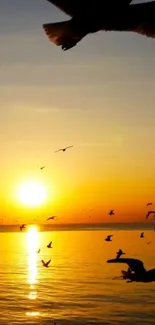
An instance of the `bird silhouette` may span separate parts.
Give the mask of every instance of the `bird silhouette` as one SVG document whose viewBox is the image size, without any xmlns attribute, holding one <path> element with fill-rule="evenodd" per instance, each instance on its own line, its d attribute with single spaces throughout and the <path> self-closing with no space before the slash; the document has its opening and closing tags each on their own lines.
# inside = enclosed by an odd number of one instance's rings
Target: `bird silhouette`
<svg viewBox="0 0 155 325">
<path fill-rule="evenodd" d="M 105 239 L 105 241 L 112 241 L 111 238 L 113 235 L 108 235 Z"/>
<path fill-rule="evenodd" d="M 143 231 L 140 235 L 140 238 L 144 238 L 144 233 Z"/>
<path fill-rule="evenodd" d="M 126 254 L 121 250 L 123 249 L 119 249 L 119 250 L 116 254 L 116 258 L 119 259 L 122 255 Z"/>
<path fill-rule="evenodd" d="M 68 149 L 74 146 L 69 146 L 61 149 L 59 149 L 56 151 L 54 152 L 56 153 L 60 151 L 63 151 L 64 152 Z"/>
<path fill-rule="evenodd" d="M 127 282 L 151 282 L 155 281 L 155 269 L 152 269 L 147 271 L 144 267 L 144 265 L 142 261 L 137 259 L 131 258 L 118 258 L 120 259 L 115 259 L 107 260 L 107 263 L 125 263 L 129 266 L 128 271 L 122 271 L 123 280 L 124 279 L 130 280 Z"/>
<path fill-rule="evenodd" d="M 20 229 L 21 231 L 26 228 L 25 226 L 27 225 L 23 224 L 20 226 Z"/>
<path fill-rule="evenodd" d="M 110 210 L 109 215 L 114 215 L 114 211 L 116 210 Z"/>
<path fill-rule="evenodd" d="M 51 259 L 47 262 L 46 263 L 43 259 L 42 262 L 42 263 L 44 267 L 48 267 L 51 261 Z"/>
<path fill-rule="evenodd" d="M 48 222 L 48 220 L 52 220 L 56 218 L 56 216 L 52 216 L 46 219 Z"/>
<path fill-rule="evenodd" d="M 148 206 L 153 205 L 151 204 L 153 203 L 149 202 L 145 205 Z"/>
<path fill-rule="evenodd" d="M 51 244 L 52 246 L 52 240 L 47 246 L 47 248 L 52 248 Z"/>
<path fill-rule="evenodd" d="M 49 40 L 58 46 L 61 46 L 62 50 L 65 51 L 72 48 L 85 37 L 89 34 L 104 31 L 106 32 L 111 31 L 137 33 L 149 37 L 154 38 L 155 34 L 154 17 L 155 5 L 154 1 L 141 3 L 132 3 L 132 0 L 104 1 L 103 0 L 93 1 L 87 0 L 83 1 L 77 0 L 78 1 L 64 0 L 47 0 L 65 13 L 70 16 L 69 20 L 52 23 L 43 24 L 43 28 Z"/>
<path fill-rule="evenodd" d="M 40 170 L 42 170 L 47 166 L 42 166 L 41 165 Z"/>
<path fill-rule="evenodd" d="M 37 252 L 39 254 L 41 250 L 42 249 L 38 249 Z"/>
<path fill-rule="evenodd" d="M 155 214 L 155 211 L 152 210 L 148 211 L 148 212 L 146 216 L 146 218 L 147 220 L 150 215 L 151 214 Z"/>
</svg>

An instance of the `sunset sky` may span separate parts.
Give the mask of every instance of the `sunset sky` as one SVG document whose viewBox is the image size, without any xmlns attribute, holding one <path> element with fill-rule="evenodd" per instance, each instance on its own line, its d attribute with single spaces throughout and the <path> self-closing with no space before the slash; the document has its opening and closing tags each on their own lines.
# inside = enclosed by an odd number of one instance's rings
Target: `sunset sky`
<svg viewBox="0 0 155 325">
<path fill-rule="evenodd" d="M 49 41 L 42 28 L 43 23 L 58 21 L 69 18 L 45 0 L 29 0 L 25 1 L 17 0 L 1 1 L 0 22 L 0 39 L 1 43 L 0 58 L 0 144 L 1 151 L 0 168 L 0 217 L 6 216 L 6 223 L 14 223 L 16 219 L 27 223 L 33 217 L 39 215 L 39 222 L 44 221 L 45 216 L 58 215 L 56 222 L 61 223 L 79 222 L 144 221 L 146 212 L 146 204 L 149 200 L 155 203 L 155 69 L 155 40 L 131 33 L 108 33 L 102 32 L 88 36 L 72 49 L 64 52 Z M 36 208 L 32 208 L 23 206 L 17 194 L 19 186 L 26 181 L 34 181 L 40 183 L 47 192 L 47 199 L 44 204 Z M 53 153 L 58 149 L 70 145 L 75 146 L 64 152 Z M 116 215 L 111 217 L 107 214 L 110 209 L 115 209 Z M 42 171 L 38 168 L 43 165 L 47 167 Z"/>
</svg>

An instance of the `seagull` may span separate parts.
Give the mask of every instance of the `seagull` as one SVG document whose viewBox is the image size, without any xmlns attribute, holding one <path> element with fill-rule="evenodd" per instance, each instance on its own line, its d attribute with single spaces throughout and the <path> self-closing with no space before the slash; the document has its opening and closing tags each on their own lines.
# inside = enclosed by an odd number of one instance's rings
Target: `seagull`
<svg viewBox="0 0 155 325">
<path fill-rule="evenodd" d="M 70 146 L 63 148 L 56 151 L 55 152 L 55 153 L 61 151 L 65 152 L 67 149 L 72 147 L 74 146 Z"/>
<path fill-rule="evenodd" d="M 109 215 L 114 215 L 114 211 L 116 210 L 110 210 Z"/>
<path fill-rule="evenodd" d="M 47 166 L 42 166 L 41 165 L 40 170 L 42 170 Z"/>
<path fill-rule="evenodd" d="M 52 220 L 56 218 L 56 216 L 52 216 L 46 219 L 48 222 L 48 220 Z"/>
<path fill-rule="evenodd" d="M 149 202 L 145 205 L 148 206 L 153 205 L 151 204 L 153 203 Z"/>
<path fill-rule="evenodd" d="M 42 260 L 42 263 L 44 267 L 48 267 L 51 261 L 51 258 L 48 262 L 44 262 L 44 260 Z"/>
<path fill-rule="evenodd" d="M 118 260 L 121 256 L 122 255 L 126 254 L 121 250 L 123 249 L 118 249 L 120 250 L 116 253 L 116 257 Z"/>
<path fill-rule="evenodd" d="M 105 241 L 112 241 L 111 238 L 113 235 L 108 235 L 105 239 Z"/>
<path fill-rule="evenodd" d="M 86 1 L 78 0 L 47 0 L 52 4 L 62 11 L 70 17 L 68 20 L 52 23 L 47 23 L 43 24 L 43 28 L 49 40 L 56 45 L 61 47 L 63 51 L 71 49 L 89 34 L 101 31 L 110 32 L 114 31 L 116 32 L 137 33 L 146 37 L 155 38 L 154 15 L 155 5 L 154 1 L 139 3 L 132 3 L 132 0 L 125 0 L 109 1 L 97 0 L 99 1 L 91 0 L 93 1 L 85 0 Z"/>
<path fill-rule="evenodd" d="M 150 214 L 155 214 L 155 211 L 150 210 L 150 212 L 149 210 L 146 216 L 146 218 L 147 220 Z"/>
<path fill-rule="evenodd" d="M 144 233 L 143 231 L 140 235 L 140 238 L 144 238 Z"/>
<path fill-rule="evenodd" d="M 52 245 L 52 240 L 47 246 L 47 248 L 52 248 L 51 243 Z"/>
<path fill-rule="evenodd" d="M 128 271 L 122 271 L 122 275 L 123 279 L 125 279 L 130 280 L 126 282 L 147 282 L 151 282 L 155 281 L 155 269 L 152 269 L 147 271 L 144 267 L 144 265 L 142 261 L 137 259 L 131 258 L 122 258 L 118 259 L 115 259 L 107 260 L 107 263 L 125 263 L 129 266 Z"/>
<path fill-rule="evenodd" d="M 26 228 L 24 227 L 27 225 L 23 224 L 20 226 L 20 229 L 21 231 Z"/>
</svg>

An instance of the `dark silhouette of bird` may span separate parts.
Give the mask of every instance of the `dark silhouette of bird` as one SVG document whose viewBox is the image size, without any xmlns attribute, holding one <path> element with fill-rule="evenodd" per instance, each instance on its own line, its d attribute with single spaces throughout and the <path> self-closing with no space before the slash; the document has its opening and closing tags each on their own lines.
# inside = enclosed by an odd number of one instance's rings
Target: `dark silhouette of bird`
<svg viewBox="0 0 155 325">
<path fill-rule="evenodd" d="M 155 214 L 155 211 L 151 210 L 149 211 L 148 212 L 146 216 L 146 219 L 148 219 L 148 218 L 151 214 Z"/>
<path fill-rule="evenodd" d="M 52 216 L 46 219 L 48 222 L 48 220 L 52 220 L 56 218 L 56 216 Z"/>
<path fill-rule="evenodd" d="M 37 252 L 39 254 L 41 250 L 42 249 L 38 249 Z"/>
<path fill-rule="evenodd" d="M 140 238 L 144 238 L 144 233 L 143 231 L 140 235 Z"/>
<path fill-rule="evenodd" d="M 119 250 L 116 254 L 116 258 L 119 259 L 122 255 L 126 254 L 121 250 L 123 249 L 119 249 Z"/>
<path fill-rule="evenodd" d="M 48 262 L 44 262 L 44 260 L 42 260 L 42 263 L 44 267 L 48 267 L 51 261 L 51 258 Z"/>
<path fill-rule="evenodd" d="M 62 148 L 54 152 L 56 153 L 60 151 L 63 151 L 64 152 L 68 149 L 74 146 L 67 146 L 69 147 Z"/>
<path fill-rule="evenodd" d="M 148 242 L 147 243 L 147 244 L 151 244 L 151 241 L 150 241 Z"/>
<path fill-rule="evenodd" d="M 47 248 L 52 248 L 51 244 L 52 246 L 52 240 L 47 246 Z"/>
<path fill-rule="evenodd" d="M 91 33 L 95 33 L 99 31 L 109 31 L 128 32 L 132 32 L 154 38 L 155 36 L 154 14 L 155 8 L 155 1 L 143 3 L 133 4 L 131 0 L 119 0 L 115 1 L 93 0 L 47 0 L 72 18 L 69 20 L 62 21 L 60 22 L 43 24 L 43 28 L 49 40 L 58 46 L 60 46 L 65 51 L 73 47 L 86 36 Z"/>
<path fill-rule="evenodd" d="M 105 239 L 105 241 L 112 241 L 111 238 L 113 235 L 108 235 Z"/>
<path fill-rule="evenodd" d="M 20 229 L 21 231 L 26 228 L 25 226 L 27 225 L 23 224 L 20 226 Z"/>
<path fill-rule="evenodd" d="M 122 275 L 123 279 L 125 279 L 130 280 L 127 282 L 151 282 L 155 281 L 155 269 L 152 269 L 148 271 L 144 268 L 144 265 L 142 261 L 137 259 L 131 258 L 118 258 L 120 259 L 115 259 L 107 260 L 107 263 L 126 263 L 128 266 L 129 267 L 127 271 L 122 271 Z"/>
<path fill-rule="evenodd" d="M 153 205 L 151 204 L 153 203 L 149 202 L 145 205 L 148 206 Z"/>
<path fill-rule="evenodd" d="M 41 165 L 40 170 L 42 170 L 47 166 L 42 166 Z"/>
<path fill-rule="evenodd" d="M 115 211 L 114 213 L 115 210 L 110 210 L 109 215 L 114 215 Z"/>
</svg>

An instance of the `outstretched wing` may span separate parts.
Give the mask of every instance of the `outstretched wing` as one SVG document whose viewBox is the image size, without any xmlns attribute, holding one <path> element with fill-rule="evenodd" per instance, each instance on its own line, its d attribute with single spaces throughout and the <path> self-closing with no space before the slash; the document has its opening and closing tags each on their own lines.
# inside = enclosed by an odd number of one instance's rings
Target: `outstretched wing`
<svg viewBox="0 0 155 325">
<path fill-rule="evenodd" d="M 95 9 L 100 8 L 104 10 L 104 7 L 109 6 L 116 6 L 117 4 L 120 6 L 129 5 L 132 0 L 90 0 L 46 0 L 48 1 L 57 7 L 68 15 L 72 17 L 75 15 L 77 15 L 78 12 L 82 12 L 85 11 L 89 12 L 90 8 L 90 7 Z"/>
<path fill-rule="evenodd" d="M 129 6 L 131 11 L 131 18 L 132 24 L 133 26 L 132 31 L 146 36 L 149 37 L 155 38 L 155 21 L 154 17 L 155 5 L 155 1 L 151 1 L 149 2 L 136 4 L 132 4 Z"/>
<path fill-rule="evenodd" d="M 149 211 L 148 212 L 146 216 L 146 218 L 147 220 L 150 214 L 154 214 L 155 212 L 155 211 L 151 211 L 153 210 Z"/>
<path fill-rule="evenodd" d="M 107 261 L 107 263 L 124 263 L 128 264 L 128 265 L 133 272 L 135 272 L 135 274 L 141 274 L 147 271 L 145 269 L 143 263 L 143 262 L 137 259 L 129 258 L 121 258 L 119 259 L 112 259 Z"/>
<path fill-rule="evenodd" d="M 50 263 L 51 261 L 51 258 L 46 264 L 47 267 Z"/>
</svg>

